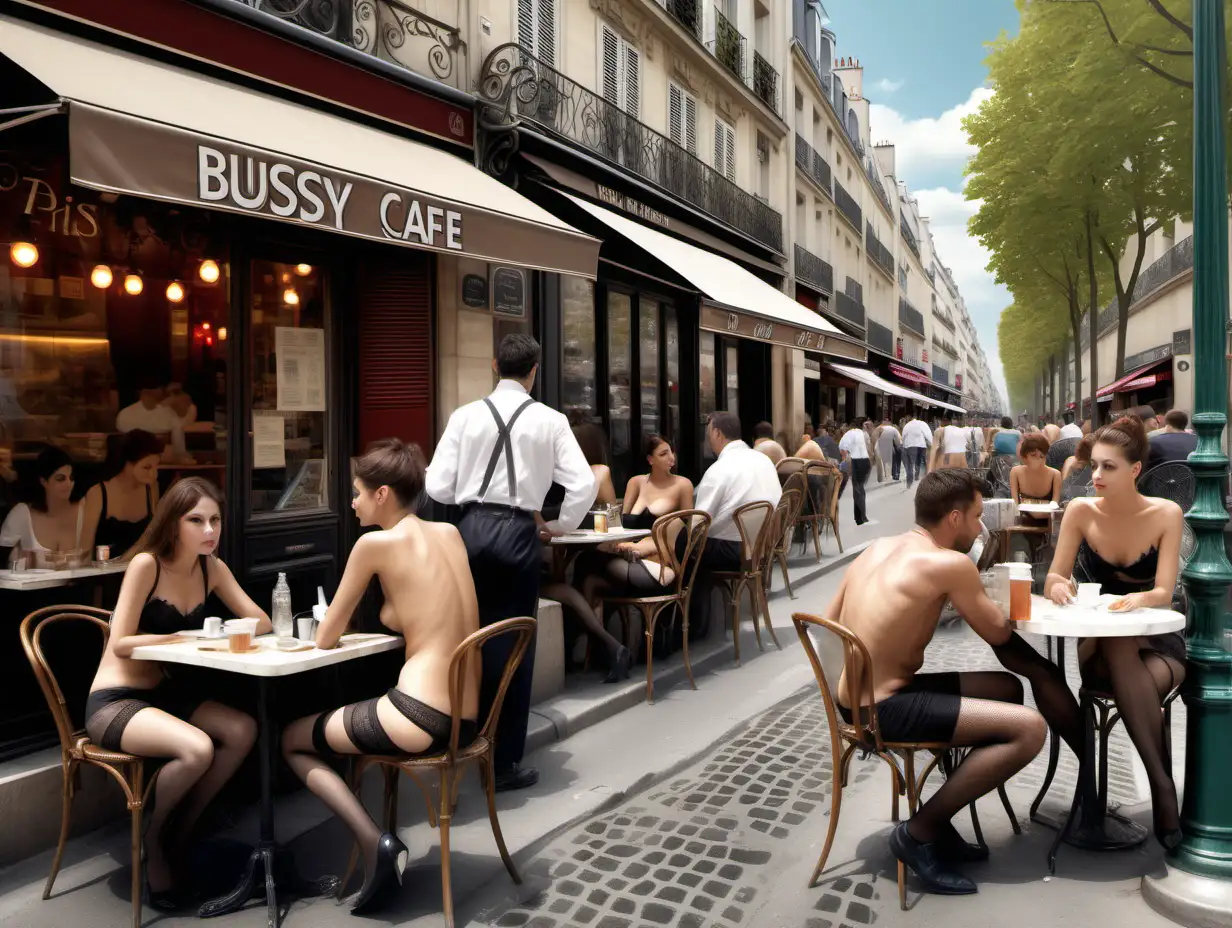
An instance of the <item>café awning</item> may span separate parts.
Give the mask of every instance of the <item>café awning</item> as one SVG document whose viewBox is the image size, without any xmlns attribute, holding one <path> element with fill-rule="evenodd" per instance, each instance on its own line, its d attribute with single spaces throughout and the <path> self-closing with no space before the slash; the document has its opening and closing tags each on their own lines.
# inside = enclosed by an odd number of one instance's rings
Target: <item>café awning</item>
<svg viewBox="0 0 1232 928">
<path fill-rule="evenodd" d="M 599 221 L 673 270 L 704 295 L 700 317 L 700 327 L 705 330 L 862 361 L 867 357 L 864 346 L 827 321 L 731 260 L 645 226 L 614 211 L 563 192 L 570 201 Z"/>
<path fill-rule="evenodd" d="M 966 410 L 960 407 L 937 400 L 885 380 L 869 370 L 836 363 L 826 365 L 841 374 L 885 394 L 911 399 L 917 402 L 946 409 L 964 415 Z"/>
<path fill-rule="evenodd" d="M 1110 400 L 1113 394 L 1131 392 L 1135 390 L 1148 388 L 1171 378 L 1172 374 L 1170 370 L 1161 370 L 1162 366 L 1166 364 L 1171 365 L 1171 358 L 1165 358 L 1151 363 L 1130 373 L 1114 382 L 1101 388 L 1097 392 L 1097 396 L 1100 401 Z"/>
<path fill-rule="evenodd" d="M 70 178 L 76 184 L 100 190 L 241 213 L 383 242 L 595 278 L 599 244 L 468 162 L 436 148 L 251 89 L 7 17 L 0 17 L 0 128 L 24 119 L 5 120 L 5 115 L 48 105 L 68 116 Z"/>
</svg>

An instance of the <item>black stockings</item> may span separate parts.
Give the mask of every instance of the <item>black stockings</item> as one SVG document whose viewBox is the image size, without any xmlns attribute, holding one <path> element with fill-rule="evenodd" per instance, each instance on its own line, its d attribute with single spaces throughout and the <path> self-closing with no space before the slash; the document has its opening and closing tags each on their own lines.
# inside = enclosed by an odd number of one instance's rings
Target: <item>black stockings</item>
<svg viewBox="0 0 1232 928">
<path fill-rule="evenodd" d="M 1082 757 L 1083 743 L 1083 732 L 1079 705 L 1060 668 L 1040 654 L 1015 632 L 1007 643 L 992 649 L 999 662 L 1008 670 L 1025 678 L 1030 683 L 1035 704 L 1051 729 L 1055 731 L 1078 757 Z"/>
</svg>

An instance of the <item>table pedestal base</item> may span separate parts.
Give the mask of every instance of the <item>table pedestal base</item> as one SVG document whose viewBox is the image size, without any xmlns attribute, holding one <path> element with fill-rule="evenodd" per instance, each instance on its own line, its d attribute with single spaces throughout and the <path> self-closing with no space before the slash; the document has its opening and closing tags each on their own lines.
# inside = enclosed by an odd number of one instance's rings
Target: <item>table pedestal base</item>
<svg viewBox="0 0 1232 928">
<path fill-rule="evenodd" d="M 276 928 L 280 920 L 276 889 L 280 885 L 288 897 L 307 898 L 335 894 L 341 882 L 337 876 L 329 876 L 310 881 L 300 877 L 294 868 L 292 856 L 288 851 L 271 844 L 260 844 L 252 850 L 244 875 L 234 889 L 224 896 L 205 902 L 198 911 L 199 918 L 210 918 L 238 911 L 254 898 L 264 894 L 267 906 L 267 928 Z"/>
<path fill-rule="evenodd" d="M 1093 822 L 1081 821 L 1070 829 L 1064 838 L 1065 843 L 1075 847 L 1090 850 L 1112 850 L 1129 849 L 1142 844 L 1149 835 L 1148 830 L 1141 825 L 1112 814 L 1101 817 L 1103 821 Z"/>
</svg>

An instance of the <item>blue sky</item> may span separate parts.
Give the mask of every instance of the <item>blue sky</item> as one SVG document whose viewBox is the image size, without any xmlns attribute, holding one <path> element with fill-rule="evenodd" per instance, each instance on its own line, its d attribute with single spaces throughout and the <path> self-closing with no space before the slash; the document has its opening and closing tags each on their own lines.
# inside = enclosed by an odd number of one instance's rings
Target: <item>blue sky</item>
<svg viewBox="0 0 1232 928">
<path fill-rule="evenodd" d="M 965 225 L 977 206 L 963 199 L 963 170 L 971 154 L 960 121 L 987 97 L 986 44 L 1003 32 L 1017 32 L 1018 14 L 1013 0 L 823 0 L 837 40 L 837 56 L 858 58 L 864 69 L 864 93 L 871 103 L 871 131 L 874 142 L 889 141 L 897 146 L 898 176 L 920 200 L 922 212 L 930 218 L 940 257 L 953 273 L 966 302 L 996 380 L 1005 389 L 997 348 L 996 326 L 1001 310 L 1011 301 L 1008 293 L 984 270 L 988 254 L 967 233 Z"/>
</svg>

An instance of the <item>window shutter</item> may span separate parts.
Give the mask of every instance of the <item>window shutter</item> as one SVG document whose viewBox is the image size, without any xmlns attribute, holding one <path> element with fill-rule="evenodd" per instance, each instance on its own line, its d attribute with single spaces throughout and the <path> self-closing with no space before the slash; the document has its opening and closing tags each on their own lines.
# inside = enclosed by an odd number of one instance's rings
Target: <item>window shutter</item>
<svg viewBox="0 0 1232 928">
<path fill-rule="evenodd" d="M 735 130 L 730 124 L 722 123 L 721 127 L 725 138 L 725 159 L 722 166 L 716 163 L 716 169 L 722 170 L 729 180 L 735 181 Z"/>
<path fill-rule="evenodd" d="M 627 43 L 623 43 L 625 66 L 624 80 L 625 92 L 624 108 L 628 114 L 635 118 L 639 118 L 640 104 L 640 54 L 638 50 Z"/>
<path fill-rule="evenodd" d="M 618 106 L 620 105 L 620 80 L 619 67 L 620 41 L 618 37 L 611 29 L 605 25 L 601 27 L 602 39 L 602 55 L 601 94 L 605 100 Z"/>
<path fill-rule="evenodd" d="M 555 49 L 556 29 L 555 0 L 536 0 L 538 9 L 537 21 L 538 29 L 536 53 L 541 60 L 551 67 L 555 67 Z"/>
<path fill-rule="evenodd" d="M 695 98 L 687 93 L 683 93 L 684 108 L 684 146 L 690 153 L 695 155 L 697 151 L 697 106 Z"/>
<path fill-rule="evenodd" d="M 536 54 L 534 0 L 518 0 L 517 22 L 518 34 L 518 44 L 531 54 Z"/>
<path fill-rule="evenodd" d="M 715 122 L 714 143 L 714 168 L 722 174 L 725 161 L 726 134 L 723 122 L 717 118 Z"/>
<path fill-rule="evenodd" d="M 674 144 L 684 146 L 684 92 L 674 84 L 669 84 L 669 137 Z"/>
</svg>

